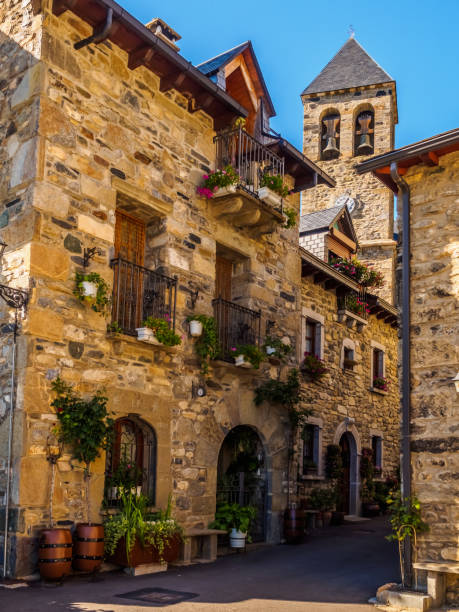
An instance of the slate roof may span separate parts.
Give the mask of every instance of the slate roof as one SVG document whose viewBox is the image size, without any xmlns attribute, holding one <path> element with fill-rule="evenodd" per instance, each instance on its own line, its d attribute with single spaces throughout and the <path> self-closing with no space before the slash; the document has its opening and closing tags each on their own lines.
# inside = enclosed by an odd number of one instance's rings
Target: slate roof
<svg viewBox="0 0 459 612">
<path fill-rule="evenodd" d="M 197 65 L 196 68 L 200 70 L 204 74 L 208 77 L 216 73 L 219 69 L 238 55 L 243 51 L 250 45 L 250 41 L 247 41 L 231 49 L 224 52 L 217 56 Z"/>
<path fill-rule="evenodd" d="M 384 71 L 353 37 L 351 37 L 311 83 L 305 89 L 302 93 L 305 94 L 320 93 L 324 92 L 389 82 L 394 80 L 388 73 Z"/>
<path fill-rule="evenodd" d="M 339 205 L 331 208 L 318 211 L 301 216 L 300 225 L 299 229 L 300 233 L 322 230 L 328 230 L 335 220 L 340 214 L 345 205 Z"/>
</svg>

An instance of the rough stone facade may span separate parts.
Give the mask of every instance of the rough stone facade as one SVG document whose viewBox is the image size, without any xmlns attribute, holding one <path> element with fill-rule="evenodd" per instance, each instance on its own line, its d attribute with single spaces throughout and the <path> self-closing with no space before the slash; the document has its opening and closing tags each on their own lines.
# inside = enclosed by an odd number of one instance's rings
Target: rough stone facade
<svg viewBox="0 0 459 612">
<path fill-rule="evenodd" d="M 394 213 L 393 195 L 373 176 L 356 174 L 354 166 L 370 156 L 354 156 L 354 128 L 357 115 L 362 111 L 372 109 L 374 113 L 374 154 L 380 154 L 392 150 L 394 142 L 394 129 L 396 121 L 396 112 L 393 93 L 394 83 L 383 83 L 379 85 L 356 88 L 343 91 L 302 95 L 304 118 L 303 129 L 303 152 L 336 180 L 336 188 L 330 193 L 321 186 L 305 194 L 302 201 L 302 213 L 305 214 L 334 206 L 338 197 L 342 196 L 351 198 L 355 203 L 351 215 L 359 240 L 359 258 L 366 263 L 372 262 L 383 274 L 386 282 L 378 294 L 389 302 L 393 303 L 395 252 L 396 243 L 393 239 L 394 228 L 393 221 Z M 340 129 L 339 158 L 328 161 L 322 160 L 320 151 L 322 118 L 331 113 L 340 113 Z"/>
<path fill-rule="evenodd" d="M 372 448 L 372 437 L 376 436 L 382 438 L 382 468 L 381 479 L 395 475 L 399 464 L 399 416 L 398 361 L 398 343 L 397 330 L 375 316 L 370 315 L 367 323 L 360 332 L 355 325 L 350 329 L 344 321 L 339 322 L 337 297 L 335 291 L 317 285 L 307 276 L 302 284 L 302 310 L 303 330 L 306 318 L 317 321 L 321 324 L 321 356 L 328 371 L 319 382 L 302 382 L 303 402 L 314 411 L 308 422 L 320 426 L 319 441 L 320 453 L 317 477 L 313 475 L 303 475 L 299 464 L 300 496 L 307 497 L 311 486 L 322 486 L 326 480 L 325 469 L 326 448 L 330 444 L 339 444 L 342 435 L 348 431 L 355 440 L 355 472 L 351 477 L 357 484 L 351 492 L 351 513 L 360 514 L 360 479 L 359 468 L 362 448 Z M 375 346 L 384 350 L 384 375 L 388 382 L 388 389 L 386 393 L 373 389 L 372 351 Z M 344 347 L 353 348 L 356 363 L 352 370 L 344 369 Z"/>
<path fill-rule="evenodd" d="M 459 220 L 459 152 L 440 156 L 438 166 L 417 165 L 411 168 L 404 177 L 410 188 L 411 214 L 411 279 L 410 283 L 411 301 L 411 415 L 412 489 L 421 502 L 423 516 L 430 526 L 430 532 L 418 536 L 418 560 L 457 563 L 459 559 L 459 489 L 458 484 L 459 462 L 459 397 L 452 380 L 459 371 L 459 254 L 457 241 Z M 452 600 L 459 601 L 459 583 L 456 576 L 450 575 L 448 596 Z"/>
</svg>

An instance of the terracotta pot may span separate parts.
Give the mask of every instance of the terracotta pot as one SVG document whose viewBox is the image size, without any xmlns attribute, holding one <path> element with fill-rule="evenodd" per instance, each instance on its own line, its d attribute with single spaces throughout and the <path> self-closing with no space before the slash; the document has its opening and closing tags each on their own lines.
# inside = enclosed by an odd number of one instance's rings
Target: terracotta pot
<svg viewBox="0 0 459 612">
<path fill-rule="evenodd" d="M 327 527 L 330 525 L 332 516 L 332 512 L 330 511 L 322 511 L 321 514 L 322 515 L 323 527 Z"/>
<path fill-rule="evenodd" d="M 284 513 L 284 536 L 288 544 L 300 543 L 304 537 L 306 513 L 302 510 L 298 509 L 287 509 Z"/>
<path fill-rule="evenodd" d="M 72 556 L 72 536 L 70 530 L 64 529 L 47 529 L 42 531 L 39 544 L 39 570 L 42 578 L 53 580 L 58 580 L 70 574 L 71 570 Z"/>
<path fill-rule="evenodd" d="M 98 570 L 103 562 L 104 552 L 104 527 L 101 525 L 78 524 L 76 530 L 74 538 L 74 554 L 73 567 L 79 571 L 94 572 Z"/>
</svg>

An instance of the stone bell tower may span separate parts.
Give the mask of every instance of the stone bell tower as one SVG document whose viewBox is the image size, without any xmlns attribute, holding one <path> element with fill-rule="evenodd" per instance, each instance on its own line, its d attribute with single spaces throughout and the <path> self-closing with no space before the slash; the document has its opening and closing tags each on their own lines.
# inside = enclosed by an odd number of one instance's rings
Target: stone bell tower
<svg viewBox="0 0 459 612">
<path fill-rule="evenodd" d="M 392 303 L 393 297 L 395 261 L 394 220 L 394 206 L 393 197 L 379 181 L 369 174 L 357 175 L 353 166 L 369 157 L 392 150 L 394 145 L 394 129 L 397 119 L 396 82 L 375 62 L 352 36 L 311 83 L 305 89 L 301 94 L 304 110 L 303 145 L 304 154 L 314 161 L 336 180 L 336 189 L 327 190 L 320 186 L 303 194 L 302 215 L 346 203 L 350 211 L 359 242 L 359 258 L 367 263 L 371 263 L 384 274 L 385 286 L 377 291 L 383 298 Z"/>
</svg>

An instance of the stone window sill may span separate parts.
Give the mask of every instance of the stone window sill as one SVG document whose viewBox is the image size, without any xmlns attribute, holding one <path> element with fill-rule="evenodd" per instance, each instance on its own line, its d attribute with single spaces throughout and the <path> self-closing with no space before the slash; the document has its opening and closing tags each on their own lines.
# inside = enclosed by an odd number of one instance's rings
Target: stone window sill
<svg viewBox="0 0 459 612">
<path fill-rule="evenodd" d="M 243 374 L 261 375 L 263 372 L 263 368 L 261 367 L 257 369 L 252 367 L 251 368 L 241 367 L 229 362 L 222 360 L 211 360 L 210 363 L 211 367 L 215 370 L 222 368 L 226 368 L 231 370 L 233 372 L 237 371 Z"/>
<path fill-rule="evenodd" d="M 338 312 L 338 322 L 345 323 L 348 328 L 353 328 L 355 324 L 358 332 L 361 332 L 366 325 L 369 324 L 367 320 L 352 312 L 346 309 L 339 309 Z"/>
<path fill-rule="evenodd" d="M 370 391 L 377 394 L 383 395 L 387 395 L 388 393 L 388 392 L 374 387 L 370 387 Z"/>
<path fill-rule="evenodd" d="M 107 332 L 106 336 L 107 340 L 116 341 L 123 343 L 139 345 L 139 344 L 150 347 L 154 350 L 158 350 L 163 351 L 170 354 L 174 354 L 178 352 L 182 345 L 170 346 L 159 344 L 154 344 L 146 342 L 140 341 L 137 337 L 122 333 Z"/>
<path fill-rule="evenodd" d="M 303 475 L 301 476 L 301 480 L 310 481 L 321 481 L 325 480 L 325 477 L 320 475 L 315 474 L 312 474 L 308 475 Z"/>
</svg>

